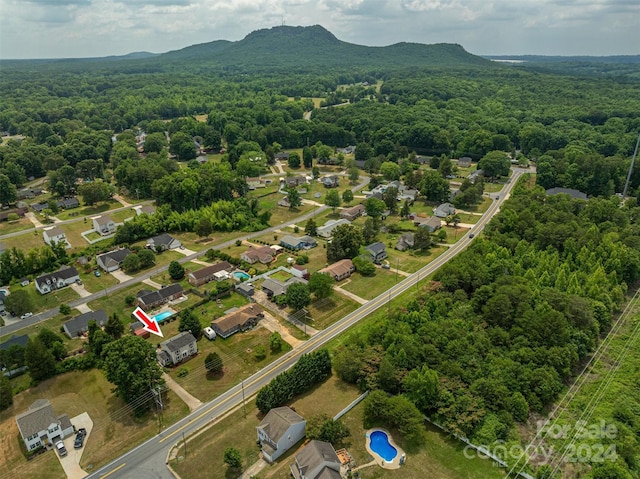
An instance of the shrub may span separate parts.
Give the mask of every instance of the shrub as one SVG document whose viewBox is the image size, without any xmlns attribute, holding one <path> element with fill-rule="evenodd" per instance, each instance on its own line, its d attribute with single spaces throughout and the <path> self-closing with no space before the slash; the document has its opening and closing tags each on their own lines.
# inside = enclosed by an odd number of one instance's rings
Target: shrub
<svg viewBox="0 0 640 479">
<path fill-rule="evenodd" d="M 265 346 L 264 345 L 260 345 L 255 348 L 254 355 L 255 359 L 259 361 L 265 359 L 267 355 L 267 351 Z"/>
<path fill-rule="evenodd" d="M 181 378 L 186 376 L 189 374 L 189 370 L 186 366 L 180 368 L 177 374 L 177 376 Z"/>
</svg>

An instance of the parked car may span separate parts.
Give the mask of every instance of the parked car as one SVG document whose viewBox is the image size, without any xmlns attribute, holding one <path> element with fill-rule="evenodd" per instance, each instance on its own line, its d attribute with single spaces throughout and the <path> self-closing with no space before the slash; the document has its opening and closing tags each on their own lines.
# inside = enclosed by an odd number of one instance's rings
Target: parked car
<svg viewBox="0 0 640 479">
<path fill-rule="evenodd" d="M 473 239 L 475 235 L 472 233 L 470 235 L 469 233 L 469 238 L 472 239 Z"/>
<path fill-rule="evenodd" d="M 79 449 L 83 447 L 84 440 L 86 436 L 86 429 L 84 428 L 80 428 L 77 433 L 75 438 L 74 445 L 74 449 Z"/>
<path fill-rule="evenodd" d="M 34 315 L 33 314 L 32 312 L 28 312 L 24 314 L 19 318 L 21 319 L 25 319 L 30 317 Z"/>
<path fill-rule="evenodd" d="M 387 263 L 385 263 L 381 265 L 381 268 L 386 269 L 390 269 L 390 265 Z"/>
<path fill-rule="evenodd" d="M 94 273 L 94 274 L 96 277 L 100 277 L 101 276 L 101 272 L 99 270 L 95 270 Z"/>
<path fill-rule="evenodd" d="M 67 451 L 63 442 L 62 441 L 58 441 L 55 445 L 56 450 L 58 453 L 60 457 L 64 457 L 67 455 Z"/>
</svg>

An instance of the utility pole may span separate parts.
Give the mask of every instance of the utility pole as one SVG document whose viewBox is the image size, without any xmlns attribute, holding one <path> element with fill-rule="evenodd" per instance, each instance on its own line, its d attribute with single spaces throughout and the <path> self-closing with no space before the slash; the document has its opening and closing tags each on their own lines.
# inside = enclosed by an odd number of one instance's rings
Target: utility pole
<svg viewBox="0 0 640 479">
<path fill-rule="evenodd" d="M 640 144 L 640 133 L 639 135 L 636 144 L 630 167 L 628 173 L 626 180 L 625 185 L 623 192 L 623 199 L 626 197 L 630 180 L 634 167 L 634 166 L 638 151 L 638 148 Z"/>
</svg>

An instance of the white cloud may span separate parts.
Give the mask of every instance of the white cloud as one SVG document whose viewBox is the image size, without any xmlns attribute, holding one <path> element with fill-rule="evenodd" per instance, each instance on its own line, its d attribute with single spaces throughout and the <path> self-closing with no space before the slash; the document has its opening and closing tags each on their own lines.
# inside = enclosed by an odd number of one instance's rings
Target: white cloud
<svg viewBox="0 0 640 479">
<path fill-rule="evenodd" d="M 473 53 L 484 54 L 532 53 L 541 54 L 640 54 L 640 34 L 637 27 L 640 16 L 640 0 L 315 0 L 0 0 L 0 58 L 99 56 L 144 50 L 161 52 L 218 39 L 239 40 L 252 31 L 285 23 L 289 25 L 322 25 L 342 40 L 365 45 L 386 45 L 403 41 L 427 43 L 448 42 L 460 44 Z"/>
</svg>

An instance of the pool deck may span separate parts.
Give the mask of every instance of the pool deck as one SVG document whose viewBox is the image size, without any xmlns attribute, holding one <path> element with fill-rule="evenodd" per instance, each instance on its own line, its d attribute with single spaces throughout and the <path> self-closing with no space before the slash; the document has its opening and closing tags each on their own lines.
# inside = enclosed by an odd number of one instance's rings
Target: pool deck
<svg viewBox="0 0 640 479">
<path fill-rule="evenodd" d="M 405 456 L 403 449 L 398 446 L 394 441 L 392 435 L 384 429 L 380 428 L 374 428 L 366 431 L 365 438 L 365 446 L 367 451 L 374 459 L 375 463 L 384 469 L 394 470 L 395 469 L 399 469 L 401 466 L 400 462 L 402 457 Z M 391 461 L 387 461 L 372 450 L 371 451 L 369 437 L 371 433 L 377 431 L 384 432 L 387 436 L 389 443 L 396 449 L 397 453 L 395 457 Z"/>
</svg>

